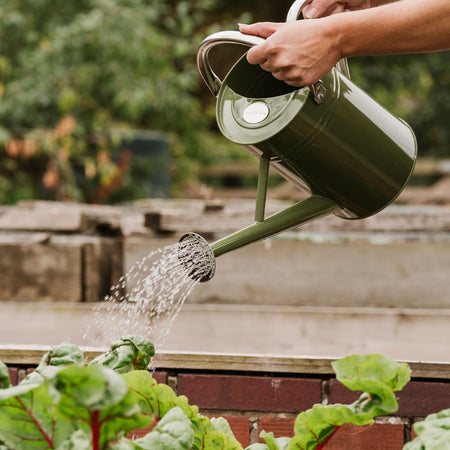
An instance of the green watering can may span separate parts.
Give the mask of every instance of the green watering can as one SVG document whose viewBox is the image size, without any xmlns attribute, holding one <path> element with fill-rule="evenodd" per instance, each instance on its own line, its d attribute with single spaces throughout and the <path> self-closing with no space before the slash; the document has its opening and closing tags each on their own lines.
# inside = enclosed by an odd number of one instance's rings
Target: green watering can
<svg viewBox="0 0 450 450">
<path fill-rule="evenodd" d="M 224 31 L 210 35 L 200 45 L 197 56 L 198 68 L 207 86 L 217 98 L 216 113 L 218 126 L 225 137 L 240 145 L 260 160 L 254 223 L 209 245 L 202 237 L 194 233 L 187 233 L 180 239 L 179 258 L 188 269 L 191 277 L 204 281 L 211 279 L 215 271 L 215 258 L 227 252 L 266 238 L 314 219 L 330 214 L 346 219 L 362 219 L 377 213 L 394 201 L 406 184 L 413 170 L 417 152 L 417 143 L 413 132 L 407 123 L 393 115 L 350 81 L 346 59 L 341 61 L 324 78 L 313 85 L 297 88 L 287 85 L 259 67 L 248 63 L 245 55 L 238 60 L 222 80 L 212 71 L 208 58 L 209 51 L 219 45 L 237 44 L 250 47 L 265 41 L 261 38 L 247 35 L 235 31 Z M 266 218 L 265 207 L 269 167 L 303 190 L 311 194 L 308 198 Z M 297 0 L 290 9 L 286 20 L 297 20 L 307 0 Z"/>
</svg>

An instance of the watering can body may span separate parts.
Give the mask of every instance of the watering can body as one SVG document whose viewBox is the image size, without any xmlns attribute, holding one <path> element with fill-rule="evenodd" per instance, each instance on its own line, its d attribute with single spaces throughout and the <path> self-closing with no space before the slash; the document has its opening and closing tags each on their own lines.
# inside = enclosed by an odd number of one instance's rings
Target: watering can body
<svg viewBox="0 0 450 450">
<path fill-rule="evenodd" d="M 334 213 L 345 218 L 364 218 L 376 213 L 391 203 L 403 189 L 413 170 L 417 152 L 416 140 L 413 132 L 407 123 L 391 114 L 351 81 L 343 72 L 336 67 L 315 86 L 294 88 L 278 80 L 258 66 L 249 64 L 244 55 L 231 69 L 225 77 L 217 94 L 216 115 L 218 126 L 225 137 L 241 145 L 256 156 L 269 158 L 271 167 L 303 190 L 334 200 L 340 209 Z"/>
<path fill-rule="evenodd" d="M 198 68 L 207 86 L 217 98 L 216 115 L 219 128 L 226 138 L 242 146 L 260 160 L 254 223 L 209 245 L 202 237 L 189 232 L 180 239 L 183 245 L 179 260 L 191 261 L 190 255 L 198 255 L 193 259 L 195 270 L 189 269 L 201 281 L 208 281 L 215 272 L 215 257 L 253 242 L 261 240 L 325 215 L 332 214 L 348 219 L 361 219 L 375 214 L 393 202 L 403 189 L 412 174 L 417 154 L 417 146 L 414 134 L 408 124 L 390 113 L 350 80 L 346 60 L 341 61 L 322 79 L 313 85 L 297 88 L 287 85 L 256 65 L 249 64 L 245 54 L 234 64 L 222 81 L 212 70 L 208 57 L 210 50 L 219 45 L 242 45 L 250 47 L 264 41 L 259 37 L 244 35 L 236 31 L 223 31 L 209 36 L 202 43 L 197 54 Z M 269 166 L 300 188 L 310 193 L 309 197 L 267 218 L 264 214 Z M 287 20 L 296 20 L 307 0 L 296 0 L 289 11 Z"/>
</svg>

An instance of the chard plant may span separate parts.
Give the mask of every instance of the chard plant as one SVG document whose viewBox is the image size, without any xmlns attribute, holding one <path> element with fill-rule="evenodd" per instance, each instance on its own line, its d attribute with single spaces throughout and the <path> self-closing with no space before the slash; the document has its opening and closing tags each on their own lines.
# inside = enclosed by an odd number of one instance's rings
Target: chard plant
<svg viewBox="0 0 450 450">
<path fill-rule="evenodd" d="M 147 368 L 155 350 L 152 343 L 140 336 L 128 336 L 112 344 L 111 349 L 86 365 L 82 351 L 75 345 L 64 343 L 54 348 L 43 357 L 38 367 L 17 386 L 12 386 L 6 366 L 0 362 L 0 450 L 141 450 L 243 450 L 224 418 L 209 419 L 199 414 L 197 406 L 191 406 L 185 396 L 177 396 L 169 386 L 156 382 Z M 401 389 L 409 381 L 409 367 L 378 355 L 353 355 L 333 363 L 337 379 L 350 389 L 364 392 L 352 405 L 316 405 L 310 410 L 300 413 L 295 422 L 293 437 L 274 438 L 273 433 L 262 432 L 261 436 L 265 443 L 251 444 L 246 450 L 267 450 L 322 449 L 341 425 L 348 423 L 360 425 L 370 424 L 376 416 L 395 412 L 398 407 L 394 392 Z M 429 434 L 435 433 L 441 418 L 448 424 L 450 412 L 429 419 L 419 437 L 426 439 Z M 140 439 L 133 439 L 131 432 L 138 429 L 152 429 Z M 429 447 L 408 445 L 407 450 L 425 449 Z"/>
</svg>

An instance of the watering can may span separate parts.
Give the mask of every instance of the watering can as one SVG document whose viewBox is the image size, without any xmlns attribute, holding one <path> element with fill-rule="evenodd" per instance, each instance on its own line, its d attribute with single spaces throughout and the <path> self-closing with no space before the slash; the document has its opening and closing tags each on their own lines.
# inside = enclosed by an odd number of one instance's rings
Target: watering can
<svg viewBox="0 0 450 450">
<path fill-rule="evenodd" d="M 215 257 L 326 215 L 333 214 L 344 219 L 362 219 L 377 213 L 394 201 L 408 181 L 413 170 L 417 153 L 417 143 L 413 132 L 407 123 L 391 114 L 351 81 L 346 60 L 342 60 L 325 76 L 313 85 L 297 88 L 278 80 L 269 72 L 247 62 L 245 54 L 236 62 L 222 80 L 212 70 L 208 56 L 211 49 L 220 45 L 238 45 L 250 47 L 262 43 L 264 39 L 234 31 L 221 31 L 208 36 L 200 45 L 197 55 L 198 68 L 207 86 L 216 98 L 216 118 L 220 130 L 225 137 L 241 146 L 260 160 L 254 223 L 209 245 L 202 237 L 194 233 L 187 233 L 181 239 L 180 259 L 189 269 L 191 277 L 204 281 L 211 279 L 215 271 Z M 269 217 L 265 218 L 265 207 L 269 166 L 300 189 L 309 192 L 309 197 Z M 308 0 L 296 0 L 287 14 L 287 21 L 297 20 Z"/>
</svg>

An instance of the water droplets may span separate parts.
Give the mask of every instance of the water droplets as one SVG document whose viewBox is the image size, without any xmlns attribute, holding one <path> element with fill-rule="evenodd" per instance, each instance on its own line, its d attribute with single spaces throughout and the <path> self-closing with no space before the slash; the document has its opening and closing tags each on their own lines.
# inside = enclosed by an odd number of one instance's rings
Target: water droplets
<svg viewBox="0 0 450 450">
<path fill-rule="evenodd" d="M 205 277 L 205 273 L 211 269 L 205 266 L 205 261 L 203 254 L 199 255 L 199 245 L 189 240 L 166 246 L 151 252 L 145 257 L 133 265 L 125 275 L 121 277 L 117 284 L 111 287 L 110 293 L 94 309 L 94 314 L 84 333 L 83 340 L 87 345 L 94 346 L 108 345 L 113 341 L 124 335 L 134 334 L 141 335 L 149 339 L 155 344 L 156 350 L 160 349 L 186 299 L 192 291 L 196 284 Z"/>
</svg>

